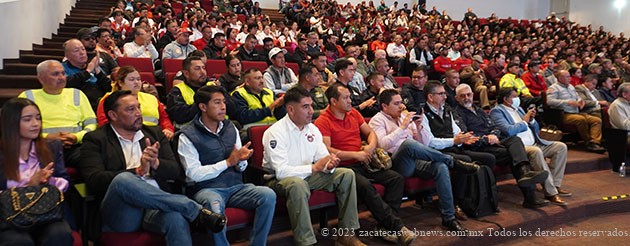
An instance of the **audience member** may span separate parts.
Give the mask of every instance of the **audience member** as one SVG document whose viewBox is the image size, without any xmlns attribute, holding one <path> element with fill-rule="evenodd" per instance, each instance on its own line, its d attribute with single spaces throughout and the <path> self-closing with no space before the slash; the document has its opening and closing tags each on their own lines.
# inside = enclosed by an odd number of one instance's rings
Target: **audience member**
<svg viewBox="0 0 630 246">
<path fill-rule="evenodd" d="M 100 60 L 100 56 L 94 56 L 89 62 L 86 50 L 81 41 L 76 39 L 71 39 L 63 43 L 64 54 L 67 59 L 63 64 L 63 68 L 67 77 L 63 79 L 67 81 L 67 87 L 81 90 L 87 97 L 90 105 L 92 109 L 95 109 L 98 104 L 98 100 L 107 92 L 111 90 L 111 81 L 107 76 L 100 68 L 99 64 Z"/>
<path fill-rule="evenodd" d="M 284 107 L 284 101 L 283 97 L 276 98 L 275 92 L 265 87 L 265 83 L 261 71 L 255 68 L 250 68 L 244 72 L 243 76 L 244 82 L 243 86 L 233 91 L 231 97 L 235 105 L 235 112 L 231 117 L 239 122 L 245 129 L 253 125 L 269 125 L 274 123 L 286 114 Z"/>
</svg>

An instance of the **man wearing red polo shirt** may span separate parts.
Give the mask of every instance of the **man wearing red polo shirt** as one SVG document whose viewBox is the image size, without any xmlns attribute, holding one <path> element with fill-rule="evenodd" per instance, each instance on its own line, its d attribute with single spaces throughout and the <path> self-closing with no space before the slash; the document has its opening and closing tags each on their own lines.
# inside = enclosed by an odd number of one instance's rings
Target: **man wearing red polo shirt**
<svg viewBox="0 0 630 246">
<path fill-rule="evenodd" d="M 324 143 L 330 153 L 335 153 L 341 161 L 340 165 L 352 169 L 355 174 L 357 195 L 368 208 L 378 222 L 377 228 L 388 231 L 382 238 L 389 241 L 397 241 L 401 244 L 408 245 L 416 238 L 415 234 L 405 227 L 401 219 L 395 215 L 399 212 L 404 186 L 404 177 L 392 170 L 383 170 L 372 172 L 366 170 L 363 165 L 368 162 L 377 146 L 377 136 L 365 121 L 360 113 L 351 106 L 350 91 L 342 83 L 335 83 L 328 88 L 325 93 L 329 101 L 329 105 L 316 120 L 315 124 L 322 134 Z M 369 180 L 369 178 L 386 187 L 385 196 L 381 198 Z M 367 137 L 367 145 L 362 147 L 361 140 L 361 134 Z"/>
</svg>

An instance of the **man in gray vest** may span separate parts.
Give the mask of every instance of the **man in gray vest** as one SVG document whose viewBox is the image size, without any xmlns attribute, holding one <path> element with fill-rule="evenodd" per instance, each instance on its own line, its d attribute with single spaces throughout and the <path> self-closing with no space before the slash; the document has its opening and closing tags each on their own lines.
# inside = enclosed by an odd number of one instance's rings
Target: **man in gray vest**
<svg viewBox="0 0 630 246">
<path fill-rule="evenodd" d="M 177 134 L 177 151 L 187 178 L 195 182 L 189 194 L 195 200 L 211 211 L 222 214 L 227 206 L 251 210 L 255 209 L 254 227 L 250 239 L 251 245 L 264 245 L 272 223 L 276 199 L 274 191 L 267 187 L 258 186 L 243 183 L 243 173 L 247 166 L 247 161 L 254 151 L 249 148 L 251 141 L 242 146 L 238 131 L 230 120 L 225 119 L 226 111 L 226 96 L 222 88 L 218 86 L 203 86 L 194 95 L 194 105 L 199 108 L 199 114 Z M 213 235 L 215 245 L 228 245 L 225 227 L 222 231 Z"/>
<path fill-rule="evenodd" d="M 269 51 L 269 58 L 272 64 L 264 73 L 264 77 L 265 87 L 270 89 L 276 94 L 285 92 L 290 88 L 297 84 L 298 79 L 292 70 L 286 67 L 285 56 L 287 50 L 275 47 Z"/>
</svg>

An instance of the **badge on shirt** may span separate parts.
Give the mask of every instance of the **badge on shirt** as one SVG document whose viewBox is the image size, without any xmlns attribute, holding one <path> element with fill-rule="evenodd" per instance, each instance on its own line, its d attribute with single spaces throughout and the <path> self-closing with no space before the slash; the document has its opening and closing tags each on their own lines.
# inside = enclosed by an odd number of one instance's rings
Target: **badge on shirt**
<svg viewBox="0 0 630 246">
<path fill-rule="evenodd" d="M 270 140 L 270 146 L 272 149 L 276 149 L 275 148 L 277 145 L 277 141 L 275 140 Z"/>
<path fill-rule="evenodd" d="M 311 142 L 315 141 L 314 140 L 314 135 L 312 134 L 307 134 L 306 136 L 308 141 Z"/>
</svg>

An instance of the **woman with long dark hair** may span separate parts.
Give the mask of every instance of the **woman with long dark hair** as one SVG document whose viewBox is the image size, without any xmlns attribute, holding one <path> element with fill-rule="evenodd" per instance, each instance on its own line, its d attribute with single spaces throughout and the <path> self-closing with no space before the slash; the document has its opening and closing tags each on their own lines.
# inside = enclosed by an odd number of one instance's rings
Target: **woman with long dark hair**
<svg viewBox="0 0 630 246">
<path fill-rule="evenodd" d="M 66 191 L 69 185 L 68 176 L 65 170 L 63 158 L 63 148 L 60 141 L 48 141 L 42 137 L 42 122 L 39 109 L 35 103 L 25 98 L 14 98 L 4 104 L 0 118 L 0 192 L 4 192 L 9 189 L 19 187 L 35 186 L 45 183 L 55 186 L 62 192 Z M 72 245 L 73 241 L 68 223 L 63 220 L 23 230 L 14 229 L 4 222 L 0 222 L 0 245 Z"/>
</svg>

